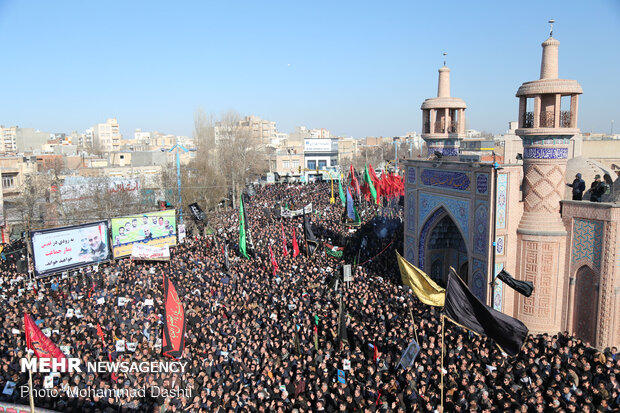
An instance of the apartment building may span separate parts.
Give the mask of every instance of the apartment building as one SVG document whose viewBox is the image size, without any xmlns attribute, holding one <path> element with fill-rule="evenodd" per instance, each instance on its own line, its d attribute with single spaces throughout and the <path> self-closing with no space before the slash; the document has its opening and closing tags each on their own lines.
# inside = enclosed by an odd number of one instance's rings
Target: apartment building
<svg viewBox="0 0 620 413">
<path fill-rule="evenodd" d="M 116 118 L 110 118 L 104 123 L 96 124 L 93 128 L 93 142 L 101 152 L 115 152 L 121 150 L 121 141 L 122 137 L 120 133 L 119 125 Z"/>
</svg>

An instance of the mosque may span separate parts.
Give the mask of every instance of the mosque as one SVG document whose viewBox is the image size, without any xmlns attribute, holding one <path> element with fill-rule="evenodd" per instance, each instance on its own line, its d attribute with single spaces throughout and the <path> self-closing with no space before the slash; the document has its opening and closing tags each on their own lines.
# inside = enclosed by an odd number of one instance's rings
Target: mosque
<svg viewBox="0 0 620 413">
<path fill-rule="evenodd" d="M 579 98 L 582 89 L 578 81 L 558 78 L 558 58 L 559 44 L 552 33 L 543 43 L 540 79 L 523 83 L 516 93 L 518 100 L 518 126 L 515 133 L 521 152 L 517 158 L 504 156 L 504 164 L 469 162 L 460 152 L 460 141 L 465 138 L 465 101 L 450 96 L 450 68 L 440 67 L 437 97 L 426 99 L 422 105 L 422 136 L 428 148 L 429 160 L 409 160 L 405 162 L 406 183 L 404 253 L 407 260 L 420 268 L 444 286 L 449 267 L 455 268 L 474 294 L 487 305 L 523 321 L 533 333 L 569 331 L 597 348 L 619 346 L 620 340 L 620 179 L 612 187 L 612 191 L 599 203 L 567 199 L 566 182 L 572 182 L 576 172 L 582 172 L 588 188 L 598 170 L 596 164 L 575 154 L 575 143 L 581 137 L 577 122 Z M 514 278 L 533 282 L 535 290 L 530 297 L 522 296 L 493 277 L 505 268 Z"/>
</svg>

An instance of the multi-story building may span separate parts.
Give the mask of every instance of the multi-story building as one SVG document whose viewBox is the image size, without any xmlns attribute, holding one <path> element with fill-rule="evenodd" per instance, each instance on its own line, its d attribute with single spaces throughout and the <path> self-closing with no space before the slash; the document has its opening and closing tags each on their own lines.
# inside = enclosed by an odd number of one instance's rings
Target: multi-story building
<svg viewBox="0 0 620 413">
<path fill-rule="evenodd" d="M 53 134 L 37 130 L 33 128 L 16 128 L 15 140 L 16 152 L 20 153 L 39 150 L 45 145 Z"/>
<path fill-rule="evenodd" d="M 254 143 L 259 146 L 268 146 L 276 137 L 277 130 L 275 121 L 265 120 L 253 115 L 250 115 L 241 120 L 235 125 L 227 125 L 221 122 L 216 123 L 215 128 L 215 139 L 216 145 L 226 134 L 230 133 L 229 129 L 232 128 L 238 129 L 242 133 L 247 133 Z"/>
<path fill-rule="evenodd" d="M 120 133 L 119 125 L 116 118 L 110 118 L 104 123 L 96 124 L 93 128 L 93 142 L 101 152 L 113 152 L 121 150 L 121 141 L 122 137 Z"/>
<path fill-rule="evenodd" d="M 329 139 L 331 136 L 330 131 L 324 128 L 317 128 L 310 130 L 311 139 L 312 138 L 323 139 Z"/>
<path fill-rule="evenodd" d="M 6 153 L 17 152 L 16 137 L 18 126 L 7 127 L 0 125 L 0 140 L 1 138 L 0 147 L 0 152 Z"/>
</svg>

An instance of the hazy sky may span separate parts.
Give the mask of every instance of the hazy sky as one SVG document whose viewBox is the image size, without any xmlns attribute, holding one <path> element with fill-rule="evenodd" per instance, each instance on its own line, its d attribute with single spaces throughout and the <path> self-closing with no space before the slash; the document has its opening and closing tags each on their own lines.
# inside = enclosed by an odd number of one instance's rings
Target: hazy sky
<svg viewBox="0 0 620 413">
<path fill-rule="evenodd" d="M 579 111 L 579 126 L 583 132 L 609 132 L 612 118 L 616 121 L 615 131 L 620 133 L 620 0 L 418 1 L 208 1 L 32 1 L 0 0 L 0 124 L 32 127 L 51 132 L 81 131 L 109 117 L 117 117 L 125 136 L 137 128 L 191 136 L 195 109 L 200 108 L 217 116 L 229 109 L 275 121 L 280 131 L 291 132 L 295 126 L 322 127 L 342 136 L 392 136 L 420 130 L 422 101 L 437 94 L 437 70 L 442 64 L 442 52 L 448 52 L 448 65 L 452 70 L 452 96 L 462 97 L 467 103 L 468 128 L 502 133 L 517 116 L 518 102 L 514 95 L 522 82 L 539 79 L 541 44 L 549 34 L 548 19 L 555 18 L 554 37 L 560 40 L 560 78 L 577 79 L 583 88 Z"/>
</svg>

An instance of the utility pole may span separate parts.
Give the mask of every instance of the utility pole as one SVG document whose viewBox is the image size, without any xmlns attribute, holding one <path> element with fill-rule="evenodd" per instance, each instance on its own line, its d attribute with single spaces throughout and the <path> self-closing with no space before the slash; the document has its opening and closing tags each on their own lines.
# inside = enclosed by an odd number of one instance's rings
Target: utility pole
<svg viewBox="0 0 620 413">
<path fill-rule="evenodd" d="M 395 172 L 398 173 L 398 157 L 397 153 L 399 137 L 393 137 L 394 148 L 395 158 Z"/>
<path fill-rule="evenodd" d="M 179 224 L 182 225 L 183 223 L 183 217 L 182 212 L 183 208 L 182 199 L 182 193 L 180 167 L 180 162 L 179 149 L 183 150 L 184 152 L 188 152 L 188 150 L 178 143 L 177 143 L 167 152 L 171 152 L 176 149 L 176 164 L 177 174 L 178 196 L 179 220 Z"/>
</svg>

